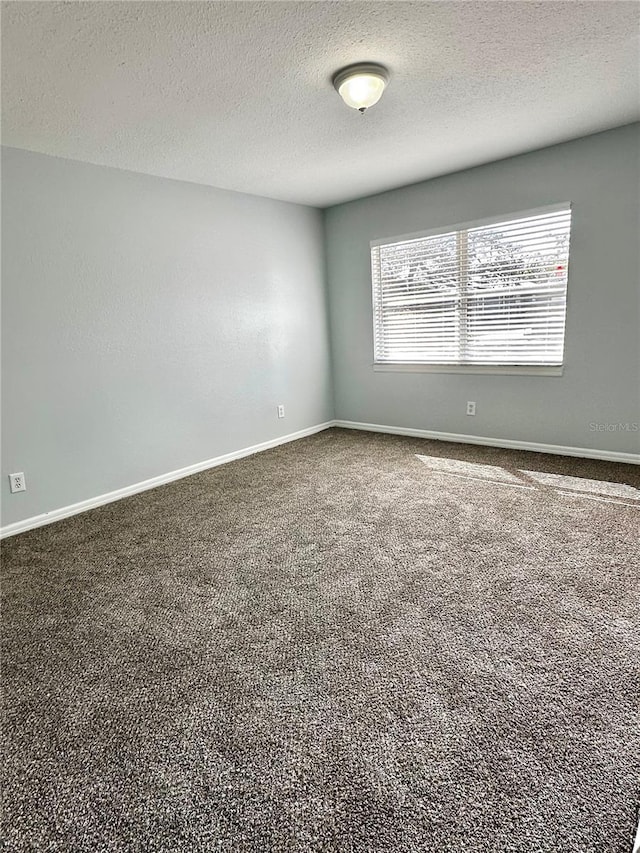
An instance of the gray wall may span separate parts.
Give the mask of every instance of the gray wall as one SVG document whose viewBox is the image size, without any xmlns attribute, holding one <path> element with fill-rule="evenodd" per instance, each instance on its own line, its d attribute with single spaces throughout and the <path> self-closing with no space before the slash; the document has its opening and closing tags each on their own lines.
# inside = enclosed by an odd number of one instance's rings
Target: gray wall
<svg viewBox="0 0 640 853">
<path fill-rule="evenodd" d="M 3 337 L 2 525 L 8 524 L 326 421 L 333 416 L 324 271 L 327 250 L 336 415 L 339 419 L 624 452 L 640 451 L 640 433 L 592 430 L 591 425 L 640 421 L 640 279 L 638 249 L 640 178 L 640 125 L 633 125 L 326 210 L 324 246 L 321 213 L 310 208 L 3 148 Z M 368 241 L 566 200 L 574 204 L 564 376 L 560 377 L 374 373 L 372 366 L 372 322 Z M 29 491 L 10 496 L 7 473 L 25 471 Z M 466 399 L 477 400 L 476 418 L 464 415 Z M 276 404 L 285 403 L 287 418 L 276 418 Z"/>
<path fill-rule="evenodd" d="M 3 243 L 3 381 L 2 524 L 6 524 L 114 490 L 176 469 L 332 419 L 322 215 L 310 208 L 4 148 L 2 213 Z M 25 471 L 28 492 L 9 495 L 7 473 Z M 286 419 L 277 420 L 276 404 L 286 405 Z"/>
<path fill-rule="evenodd" d="M 594 432 L 590 424 L 640 422 L 640 277 L 638 251 L 640 180 L 640 128 L 637 124 L 331 208 L 326 213 L 327 248 L 336 417 L 345 420 L 605 450 L 639 452 L 640 433 L 620 431 Z M 435 373 L 375 373 L 372 368 L 373 352 L 369 241 L 565 201 L 573 202 L 572 229 L 564 371 L 563 377 L 483 375 Z M 477 401 L 477 417 L 465 416 L 466 400 Z"/>
</svg>

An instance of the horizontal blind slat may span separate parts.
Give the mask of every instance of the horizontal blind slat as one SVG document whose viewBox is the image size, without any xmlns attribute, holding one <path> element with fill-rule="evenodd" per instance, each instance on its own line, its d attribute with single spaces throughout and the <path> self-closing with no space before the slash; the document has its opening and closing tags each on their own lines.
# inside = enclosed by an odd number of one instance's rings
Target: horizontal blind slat
<svg viewBox="0 0 640 853">
<path fill-rule="evenodd" d="M 376 360 L 410 360 L 434 363 L 496 363 L 555 364 L 562 363 L 571 211 L 567 208 L 478 227 L 374 245 L 371 252 L 374 318 L 374 347 Z"/>
</svg>

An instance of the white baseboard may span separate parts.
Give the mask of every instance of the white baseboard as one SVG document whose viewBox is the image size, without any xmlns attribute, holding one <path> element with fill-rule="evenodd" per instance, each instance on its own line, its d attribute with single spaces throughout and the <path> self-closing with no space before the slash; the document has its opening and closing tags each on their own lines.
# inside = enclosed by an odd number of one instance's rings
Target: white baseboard
<svg viewBox="0 0 640 853">
<path fill-rule="evenodd" d="M 335 427 L 431 439 L 459 443 L 471 444 L 612 461 L 640 465 L 640 454 L 571 447 L 443 432 L 340 420 L 332 420 L 283 436 L 198 463 L 89 499 L 16 522 L 0 528 L 0 539 L 19 534 L 121 499 L 171 482 L 214 467 Z"/>
<path fill-rule="evenodd" d="M 43 526 L 57 521 L 118 500 L 125 497 L 142 492 L 217 466 L 320 432 L 334 425 L 332 420 L 302 430 L 226 454 L 151 478 L 111 492 L 16 522 L 0 528 L 0 539 Z"/>
<path fill-rule="evenodd" d="M 333 424 L 336 427 L 422 438 L 459 443 L 480 445 L 511 449 L 525 450 L 542 453 L 588 458 L 640 465 L 640 454 L 546 444 L 471 435 L 466 435 L 419 429 L 407 428 L 341 420 L 335 420 Z"/>
</svg>

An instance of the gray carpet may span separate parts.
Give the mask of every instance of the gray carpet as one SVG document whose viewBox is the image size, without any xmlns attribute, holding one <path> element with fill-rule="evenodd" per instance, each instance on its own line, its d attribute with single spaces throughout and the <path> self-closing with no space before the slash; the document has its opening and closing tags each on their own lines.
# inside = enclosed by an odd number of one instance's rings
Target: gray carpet
<svg viewBox="0 0 640 853">
<path fill-rule="evenodd" d="M 464 853 L 630 853 L 640 786 L 640 624 L 638 469 L 629 466 L 338 430 L 331 430 L 16 537 L 3 542 L 4 768 L 4 848 L 13 851 L 251 851 L 366 853 L 429 851 Z"/>
</svg>

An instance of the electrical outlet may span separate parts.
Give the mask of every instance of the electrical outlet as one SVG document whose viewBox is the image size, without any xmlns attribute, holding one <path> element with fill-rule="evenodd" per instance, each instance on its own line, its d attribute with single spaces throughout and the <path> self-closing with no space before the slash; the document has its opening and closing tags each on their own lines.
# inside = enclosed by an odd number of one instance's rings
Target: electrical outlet
<svg viewBox="0 0 640 853">
<path fill-rule="evenodd" d="M 284 405 L 280 404 L 279 406 L 278 404 L 277 410 L 278 418 L 284 418 L 285 416 L 285 409 Z"/>
<path fill-rule="evenodd" d="M 11 493 L 26 491 L 26 482 L 24 473 L 20 472 L 21 473 L 14 473 L 9 475 L 10 487 Z"/>
<path fill-rule="evenodd" d="M 476 414 L 476 402 L 474 401 L 467 401 L 467 405 L 466 414 L 469 416 L 475 416 Z"/>
</svg>

